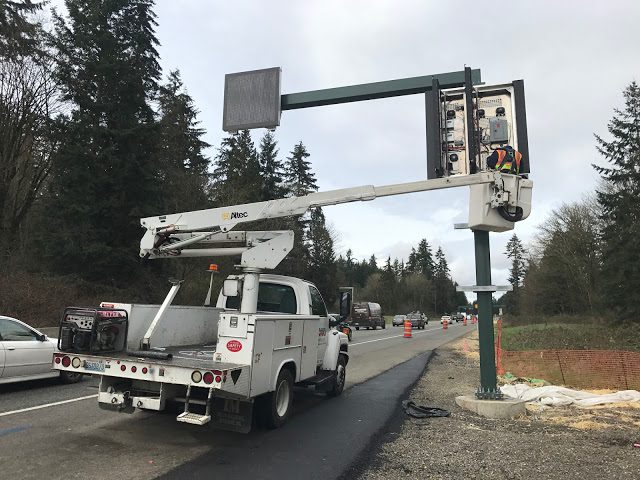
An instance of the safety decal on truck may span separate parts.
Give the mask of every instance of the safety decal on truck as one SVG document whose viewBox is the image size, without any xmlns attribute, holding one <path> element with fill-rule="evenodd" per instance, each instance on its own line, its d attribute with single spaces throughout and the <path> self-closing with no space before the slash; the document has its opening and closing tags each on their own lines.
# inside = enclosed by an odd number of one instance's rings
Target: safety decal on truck
<svg viewBox="0 0 640 480">
<path fill-rule="evenodd" d="M 226 347 L 229 351 L 233 352 L 237 352 L 241 350 L 242 348 L 242 343 L 236 340 L 231 340 L 227 342 Z"/>
</svg>

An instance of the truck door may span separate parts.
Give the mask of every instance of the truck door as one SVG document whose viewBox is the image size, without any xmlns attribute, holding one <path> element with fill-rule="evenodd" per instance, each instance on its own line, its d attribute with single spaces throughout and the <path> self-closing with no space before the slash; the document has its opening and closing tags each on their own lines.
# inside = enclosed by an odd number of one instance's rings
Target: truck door
<svg viewBox="0 0 640 480">
<path fill-rule="evenodd" d="M 313 369 L 315 373 L 316 366 L 322 364 L 327 346 L 327 337 L 329 329 L 329 320 L 327 310 L 323 299 L 319 291 L 313 285 L 309 285 L 310 305 L 311 314 L 321 317 L 312 328 L 315 333 L 317 348 L 314 354 L 308 350 L 313 350 L 313 348 L 307 348 L 307 353 L 309 360 L 307 363 L 313 363 Z M 308 322 L 311 327 L 312 322 Z M 303 360 L 303 365 L 306 364 Z M 307 338 L 305 333 L 305 339 Z"/>
</svg>

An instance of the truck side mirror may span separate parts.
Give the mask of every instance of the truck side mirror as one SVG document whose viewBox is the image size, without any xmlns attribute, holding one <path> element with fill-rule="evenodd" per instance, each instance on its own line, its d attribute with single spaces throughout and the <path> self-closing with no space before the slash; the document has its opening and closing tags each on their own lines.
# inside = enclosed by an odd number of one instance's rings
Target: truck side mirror
<svg viewBox="0 0 640 480">
<path fill-rule="evenodd" d="M 235 297 L 239 296 L 240 290 L 240 283 L 238 279 L 225 279 L 223 283 L 223 295 L 227 297 Z"/>
<path fill-rule="evenodd" d="M 351 292 L 340 292 L 340 318 L 343 322 L 350 316 L 351 312 L 351 305 L 352 303 Z"/>
</svg>

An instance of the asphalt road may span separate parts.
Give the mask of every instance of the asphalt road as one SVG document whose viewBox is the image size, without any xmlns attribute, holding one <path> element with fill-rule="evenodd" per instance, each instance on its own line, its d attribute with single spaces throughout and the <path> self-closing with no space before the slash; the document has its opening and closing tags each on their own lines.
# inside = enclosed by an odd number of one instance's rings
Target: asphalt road
<svg viewBox="0 0 640 480">
<path fill-rule="evenodd" d="M 324 478 L 336 478 L 341 469 L 355 459 L 368 442 L 369 437 L 382 426 L 396 404 L 397 397 L 418 377 L 426 361 L 425 353 L 475 328 L 457 323 L 444 332 L 438 323 L 430 323 L 425 330 L 413 331 L 413 339 L 403 339 L 401 328 L 371 331 L 354 331 L 347 374 L 347 390 L 342 398 L 331 400 L 307 390 L 296 391 L 294 414 L 288 426 L 273 432 L 257 431 L 244 435 L 178 423 L 172 415 L 137 411 L 130 415 L 102 411 L 96 406 L 97 380 L 90 377 L 76 385 L 61 385 L 52 380 L 0 386 L 0 462 L 3 478 L 39 479 L 106 478 L 148 479 L 167 474 L 169 478 L 180 478 L 181 473 L 197 476 L 221 469 L 220 465 L 235 465 L 223 475 L 228 479 L 243 478 L 253 469 L 272 464 L 295 443 L 296 457 L 312 459 L 317 465 L 305 462 L 294 471 L 301 478 L 312 478 L 311 472 L 324 471 Z M 334 445 L 336 439 L 351 439 L 356 432 L 359 442 L 341 451 L 340 462 L 329 470 L 320 468 L 329 460 L 319 454 L 318 445 Z M 365 422 L 368 427 L 363 429 L 357 424 L 346 427 L 345 418 L 361 415 L 363 399 L 376 395 L 378 408 L 372 409 L 360 423 Z M 244 462 L 236 463 L 223 456 L 231 450 L 237 458 L 239 452 L 247 453 Z M 302 435 L 311 430 L 315 424 L 314 436 Z M 252 451 L 254 461 L 246 462 Z M 300 468 L 308 468 L 308 472 L 302 475 Z M 399 368 L 379 375 L 401 364 Z M 412 362 L 404 363 L 420 355 Z"/>
</svg>

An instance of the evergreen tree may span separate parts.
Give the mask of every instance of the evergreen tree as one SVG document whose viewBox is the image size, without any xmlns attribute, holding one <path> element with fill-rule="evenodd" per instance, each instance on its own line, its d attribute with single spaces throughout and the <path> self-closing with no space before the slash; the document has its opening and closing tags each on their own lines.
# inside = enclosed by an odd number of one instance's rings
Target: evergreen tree
<svg viewBox="0 0 640 480">
<path fill-rule="evenodd" d="M 284 172 L 285 184 L 288 191 L 289 195 L 298 197 L 303 196 L 318 190 L 317 182 L 311 168 L 310 162 L 306 160 L 310 155 L 301 141 L 294 148 L 287 159 Z"/>
<path fill-rule="evenodd" d="M 374 273 L 378 271 L 377 260 L 374 254 L 372 254 L 368 262 L 369 268 L 371 269 L 372 273 Z"/>
<path fill-rule="evenodd" d="M 434 307 L 435 310 L 447 311 L 451 308 L 449 296 L 450 287 L 449 268 L 444 253 L 440 246 L 435 254 L 434 281 L 434 298 L 435 296 Z"/>
<path fill-rule="evenodd" d="M 325 299 L 329 303 L 333 303 L 336 298 L 336 294 L 338 286 L 335 281 L 336 273 L 335 254 L 333 246 L 333 241 L 326 227 L 324 215 L 321 208 L 315 208 L 311 210 L 308 235 L 309 247 L 309 278 L 319 289 Z"/>
<path fill-rule="evenodd" d="M 433 278 L 434 274 L 434 262 L 432 257 L 431 248 L 426 240 L 427 239 L 422 239 L 419 243 L 417 251 L 415 257 L 415 267 L 417 272 L 422 274 L 429 278 Z"/>
<path fill-rule="evenodd" d="M 277 142 L 271 132 L 267 131 L 261 140 L 259 158 L 262 181 L 262 200 L 270 200 L 283 197 L 285 193 L 283 186 L 283 164 L 277 157 L 278 155 Z"/>
<path fill-rule="evenodd" d="M 607 126 L 612 138 L 609 142 L 596 134 L 598 152 L 606 159 L 610 166 L 593 166 L 603 177 L 604 188 L 597 192 L 598 201 L 602 209 L 602 218 L 604 225 L 602 236 L 603 257 L 602 274 L 604 297 L 606 305 L 617 314 L 616 318 L 638 320 L 637 309 L 640 302 L 640 270 L 637 266 L 637 260 L 640 256 L 640 174 L 640 87 L 634 80 L 623 92 L 625 103 L 624 109 L 620 110 L 616 109 L 614 116 Z"/>
<path fill-rule="evenodd" d="M 513 287 L 513 291 L 517 292 L 522 285 L 526 273 L 525 264 L 525 257 L 526 253 L 522 243 L 515 233 L 514 233 L 507 244 L 505 253 L 511 261 L 511 266 L 508 280 Z"/>
<path fill-rule="evenodd" d="M 20 56 L 28 55 L 32 54 L 39 49 L 38 38 L 40 30 L 39 25 L 31 20 L 30 16 L 39 11 L 46 2 L 35 2 L 31 0 L 0 0 L 0 58 L 9 58 L 14 59 Z"/>
<path fill-rule="evenodd" d="M 210 146 L 202 138 L 206 131 L 199 127 L 198 112 L 191 97 L 185 92 L 178 70 L 169 73 L 167 83 L 160 87 L 158 97 L 160 130 L 158 160 L 162 167 L 162 186 L 164 194 L 165 205 L 162 211 L 176 212 L 206 208 L 207 204 L 206 191 L 209 160 L 203 151 Z"/>
<path fill-rule="evenodd" d="M 50 187 L 49 224 L 57 226 L 48 239 L 46 250 L 61 272 L 77 271 L 84 275 L 110 279 L 116 284 L 127 279 L 128 270 L 137 263 L 137 247 L 140 237 L 139 217 L 160 213 L 159 167 L 155 159 L 158 131 L 150 101 L 156 95 L 160 74 L 154 29 L 156 25 L 152 0 L 67 0 L 68 19 L 55 15 L 56 72 L 63 89 L 64 97 L 71 110 L 69 125 L 54 165 Z"/>
<path fill-rule="evenodd" d="M 409 256 L 406 266 L 406 270 L 411 273 L 417 273 L 418 270 L 417 265 L 417 253 L 414 247 L 412 247 Z"/>
<path fill-rule="evenodd" d="M 397 278 L 392 265 L 390 257 L 388 257 L 383 270 L 381 278 L 381 298 L 380 298 L 382 310 L 388 312 L 396 310 L 397 306 L 396 290 Z"/>
<path fill-rule="evenodd" d="M 223 139 L 218 154 L 215 159 L 215 165 L 211 193 L 214 204 L 218 206 L 226 206 L 260 201 L 262 194 L 262 179 L 260 175 L 260 166 L 257 152 L 249 130 L 240 131 Z"/>
</svg>

